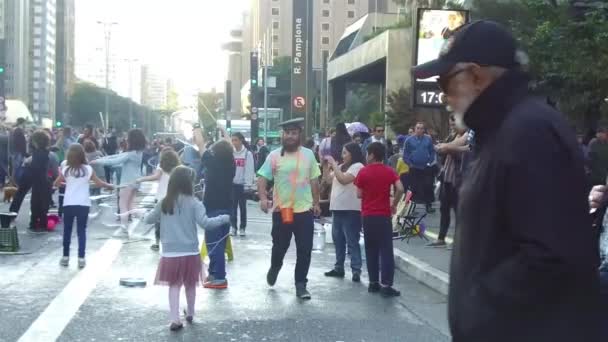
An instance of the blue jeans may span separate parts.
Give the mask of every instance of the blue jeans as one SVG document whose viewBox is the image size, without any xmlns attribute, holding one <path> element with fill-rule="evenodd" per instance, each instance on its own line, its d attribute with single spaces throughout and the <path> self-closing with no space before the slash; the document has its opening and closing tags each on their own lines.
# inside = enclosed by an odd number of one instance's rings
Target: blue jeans
<svg viewBox="0 0 608 342">
<path fill-rule="evenodd" d="M 64 206 L 63 209 L 64 220 L 63 243 L 63 256 L 69 256 L 71 239 L 74 220 L 75 218 L 77 221 L 78 251 L 78 258 L 85 258 L 86 238 L 86 230 L 89 211 L 90 207 L 86 206 Z"/>
<path fill-rule="evenodd" d="M 359 244 L 362 223 L 360 211 L 344 210 L 334 210 L 333 215 L 332 236 L 335 248 L 336 256 L 336 262 L 334 268 L 337 271 L 344 271 L 344 267 L 347 244 L 351 257 L 351 265 L 352 273 L 361 273 L 362 263 L 361 252 Z"/>
<path fill-rule="evenodd" d="M 229 223 L 215 229 L 205 230 L 205 241 L 209 255 L 210 262 L 209 267 L 209 275 L 213 276 L 214 279 L 218 280 L 222 280 L 226 278 L 226 267 L 225 255 L 226 237 L 229 233 L 230 229 L 230 225 Z M 232 209 L 207 209 L 207 217 L 216 217 L 220 215 L 230 215 Z"/>
</svg>

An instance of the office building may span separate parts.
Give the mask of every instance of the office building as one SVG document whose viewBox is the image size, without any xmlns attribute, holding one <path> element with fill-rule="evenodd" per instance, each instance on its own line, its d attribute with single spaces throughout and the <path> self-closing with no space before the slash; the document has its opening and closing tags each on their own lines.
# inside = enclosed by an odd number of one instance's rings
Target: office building
<svg viewBox="0 0 608 342">
<path fill-rule="evenodd" d="M 313 35 L 312 39 L 313 59 L 312 65 L 313 69 L 322 69 L 324 57 L 327 57 L 336 46 L 345 29 L 366 14 L 374 12 L 389 13 L 397 13 L 399 9 L 393 0 L 313 0 Z M 253 0 L 251 10 L 251 40 L 253 48 L 260 46 L 266 41 L 271 47 L 273 57 L 290 56 L 292 48 L 292 38 L 293 0 Z"/>
<path fill-rule="evenodd" d="M 241 106 L 241 90 L 245 91 L 250 77 L 250 52 L 261 50 L 262 54 L 260 64 L 278 57 L 291 56 L 292 52 L 293 0 L 253 0 L 250 9 L 244 14 L 240 27 L 232 31 L 230 41 L 223 46 L 228 53 L 228 74 L 226 79 L 230 81 L 231 91 L 231 108 L 233 112 L 240 112 Z M 322 79 L 320 71 L 339 41 L 347 27 L 369 13 L 376 12 L 397 14 L 400 10 L 397 4 L 391 0 L 313 0 L 313 6 L 312 67 L 315 71 L 315 84 L 319 86 Z"/>
<path fill-rule="evenodd" d="M 154 110 L 159 110 L 167 107 L 168 89 L 168 79 L 148 65 L 144 65 L 141 69 L 141 97 L 142 105 L 147 106 Z"/>
<path fill-rule="evenodd" d="M 0 0 L 0 12 L 5 14 L 0 16 L 0 31 L 4 31 L 0 36 L 0 40 L 4 39 L 4 53 L 0 58 L 3 62 L 4 70 L 4 90 L 7 98 L 19 100 L 25 103 L 29 103 L 30 59 L 30 23 L 31 17 L 30 8 L 31 0 L 25 0 L 15 1 L 11 0 Z"/>
<path fill-rule="evenodd" d="M 73 91 L 75 76 L 74 72 L 75 54 L 75 0 L 57 0 L 57 17 L 56 21 L 57 25 L 56 46 L 56 111 L 58 120 L 66 120 L 65 115 L 69 114 L 69 98 Z"/>
<path fill-rule="evenodd" d="M 31 30 L 32 34 L 31 45 L 31 62 L 30 89 L 30 108 L 36 120 L 40 122 L 44 119 L 54 120 L 55 114 L 56 92 L 56 4 L 55 0 L 32 0 L 30 9 L 31 17 Z"/>
</svg>

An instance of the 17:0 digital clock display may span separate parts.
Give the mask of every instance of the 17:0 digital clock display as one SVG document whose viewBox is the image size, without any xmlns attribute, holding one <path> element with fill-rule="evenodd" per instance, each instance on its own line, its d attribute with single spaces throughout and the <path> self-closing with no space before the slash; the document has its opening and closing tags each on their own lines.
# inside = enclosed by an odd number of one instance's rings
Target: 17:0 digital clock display
<svg viewBox="0 0 608 342">
<path fill-rule="evenodd" d="M 416 104 L 423 106 L 439 106 L 443 105 L 443 93 L 439 91 L 419 89 L 417 89 L 416 94 Z"/>
</svg>

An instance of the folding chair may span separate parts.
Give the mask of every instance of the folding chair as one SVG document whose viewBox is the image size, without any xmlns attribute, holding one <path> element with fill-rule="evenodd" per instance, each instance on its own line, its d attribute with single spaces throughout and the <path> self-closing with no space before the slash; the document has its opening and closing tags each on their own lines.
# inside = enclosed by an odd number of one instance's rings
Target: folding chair
<svg viewBox="0 0 608 342">
<path fill-rule="evenodd" d="M 396 214 L 393 217 L 392 223 L 393 225 L 393 240 L 407 240 L 408 244 L 411 238 L 418 237 L 426 241 L 429 241 L 425 234 L 425 226 L 423 220 L 426 216 L 426 212 L 420 214 L 416 212 L 416 203 L 412 201 L 413 193 L 407 190 L 404 200 L 399 203 Z"/>
</svg>

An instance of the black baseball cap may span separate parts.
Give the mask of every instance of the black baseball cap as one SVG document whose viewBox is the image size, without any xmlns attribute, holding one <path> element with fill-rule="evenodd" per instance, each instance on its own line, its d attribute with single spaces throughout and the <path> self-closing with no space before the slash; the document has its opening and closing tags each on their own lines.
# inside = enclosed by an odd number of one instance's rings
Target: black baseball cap
<svg viewBox="0 0 608 342">
<path fill-rule="evenodd" d="M 411 68 L 413 75 L 418 79 L 423 79 L 446 74 L 458 63 L 475 63 L 481 66 L 494 66 L 503 67 L 509 69 L 519 66 L 520 64 L 517 60 L 517 44 L 515 39 L 511 33 L 501 25 L 493 21 L 479 20 L 464 25 L 457 29 L 454 35 L 446 41 L 437 59 Z"/>
<path fill-rule="evenodd" d="M 303 125 L 304 125 L 305 119 L 303 118 L 297 118 L 289 120 L 279 123 L 278 126 L 280 127 L 284 130 L 293 129 L 302 129 Z"/>
</svg>

